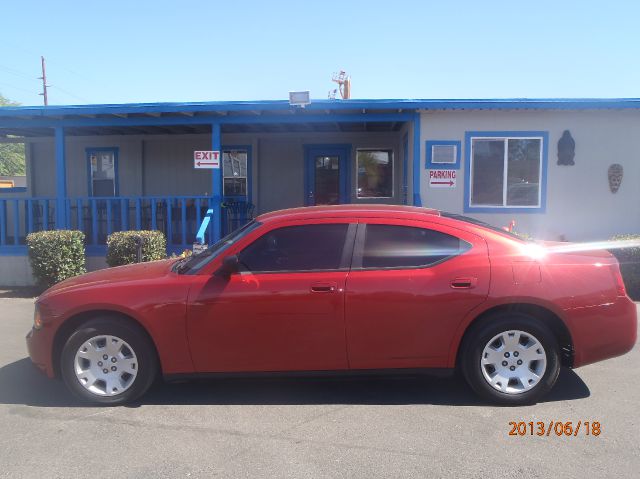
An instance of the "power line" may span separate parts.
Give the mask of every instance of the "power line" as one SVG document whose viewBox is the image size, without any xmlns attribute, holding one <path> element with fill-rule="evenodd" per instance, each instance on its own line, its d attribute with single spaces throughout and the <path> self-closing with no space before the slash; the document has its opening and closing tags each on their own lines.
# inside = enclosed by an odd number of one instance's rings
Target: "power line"
<svg viewBox="0 0 640 479">
<path fill-rule="evenodd" d="M 53 62 L 56 67 L 61 68 L 74 75 L 87 81 L 89 81 L 93 82 L 95 80 L 91 78 L 72 69 L 71 69 L 64 65 L 54 60 Z M 51 63 L 51 61 L 48 62 Z"/>
<path fill-rule="evenodd" d="M 53 88 L 57 90 L 66 94 L 67 95 L 83 102 L 90 103 L 90 100 L 87 100 L 87 99 L 72 93 L 58 86 L 52 85 L 50 85 L 50 88 Z"/>
<path fill-rule="evenodd" d="M 42 77 L 34 77 L 23 71 L 4 65 L 0 65 L 0 70 L 15 76 L 32 81 L 42 80 Z M 46 84 L 46 88 L 43 81 L 43 91 L 38 95 L 45 96 L 45 90 L 53 88 L 60 92 L 61 92 L 70 97 L 86 103 L 91 103 L 91 101 L 73 93 L 59 86 Z M 78 77 L 91 82 L 91 79 L 61 64 L 54 62 L 57 68 L 61 68 Z M 7 86 L 25 92 L 34 93 L 23 88 L 11 84 L 3 83 Z M 48 90 L 46 93 L 48 104 Z M 49 65 L 52 62 L 48 61 Z"/>
<path fill-rule="evenodd" d="M 0 65 L 0 70 L 2 70 L 12 75 L 31 80 L 36 80 L 36 78 L 18 70 L 2 65 Z"/>
<path fill-rule="evenodd" d="M 28 93 L 33 94 L 33 91 L 31 90 L 27 90 L 23 88 L 17 86 L 4 82 L 0 82 L 0 84 L 17 90 Z"/>
<path fill-rule="evenodd" d="M 94 77 L 92 78 L 86 75 L 79 73 L 73 69 L 58 61 L 55 56 L 47 55 L 49 65 L 51 66 L 52 63 L 57 67 L 61 68 L 75 75 L 88 81 L 95 82 L 96 78 Z M 36 56 L 40 56 L 40 53 L 35 52 L 32 50 L 26 48 L 21 44 L 15 43 L 11 41 L 3 40 L 2 46 L 9 46 L 11 50 L 20 50 L 25 53 L 31 55 Z"/>
</svg>

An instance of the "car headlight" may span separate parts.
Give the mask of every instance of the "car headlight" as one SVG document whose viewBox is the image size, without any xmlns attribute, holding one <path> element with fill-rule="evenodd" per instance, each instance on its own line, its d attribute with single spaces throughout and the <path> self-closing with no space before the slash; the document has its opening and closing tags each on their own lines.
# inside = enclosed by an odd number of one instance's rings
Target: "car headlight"
<svg viewBox="0 0 640 479">
<path fill-rule="evenodd" d="M 40 308 L 37 302 L 35 305 L 34 311 L 33 328 L 37 330 L 41 329 L 43 325 Z"/>
</svg>

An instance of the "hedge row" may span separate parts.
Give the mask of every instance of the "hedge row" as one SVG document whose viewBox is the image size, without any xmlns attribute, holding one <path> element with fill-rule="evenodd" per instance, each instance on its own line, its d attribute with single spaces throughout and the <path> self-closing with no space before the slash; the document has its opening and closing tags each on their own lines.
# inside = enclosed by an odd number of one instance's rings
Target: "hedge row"
<svg viewBox="0 0 640 479">
<path fill-rule="evenodd" d="M 39 286 L 47 288 L 68 278 L 85 273 L 85 236 L 83 232 L 72 230 L 52 230 L 30 233 L 26 239 L 29 258 L 34 276 Z M 141 258 L 142 262 L 158 260 L 166 258 L 166 241 L 163 233 L 156 231 L 127 231 L 111 233 L 107 240 L 107 252 L 106 261 L 109 266 L 118 266 L 137 262 L 137 241 L 140 241 L 142 247 Z"/>
<path fill-rule="evenodd" d="M 82 231 L 59 230 L 28 233 L 26 240 L 28 248 L 28 254 L 34 276 L 39 286 L 44 287 L 49 287 L 68 278 L 82 274 L 86 271 L 85 266 L 84 243 L 85 235 Z"/>
<path fill-rule="evenodd" d="M 107 250 L 106 261 L 109 266 L 119 266 L 129 264 L 137 263 L 137 242 L 139 241 L 142 247 L 141 256 L 141 262 L 153 261 L 166 258 L 166 241 L 163 233 L 159 231 L 125 231 L 112 233 L 107 240 Z"/>
</svg>

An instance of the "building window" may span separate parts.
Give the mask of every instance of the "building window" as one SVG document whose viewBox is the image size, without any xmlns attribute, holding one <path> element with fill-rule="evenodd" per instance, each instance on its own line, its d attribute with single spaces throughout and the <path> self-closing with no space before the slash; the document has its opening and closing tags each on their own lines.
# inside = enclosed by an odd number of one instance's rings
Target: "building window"
<svg viewBox="0 0 640 479">
<path fill-rule="evenodd" d="M 460 161 L 461 145 L 460 141 L 448 140 L 434 140 L 426 142 L 426 167 L 432 169 L 460 169 Z"/>
<path fill-rule="evenodd" d="M 20 142 L 14 143 L 0 143 L 0 193 L 21 192 L 25 192 L 27 187 L 26 164 L 26 153 L 25 144 Z"/>
<path fill-rule="evenodd" d="M 87 149 L 89 180 L 89 195 L 97 197 L 112 197 L 118 195 L 118 176 L 117 172 L 118 148 L 105 148 L 103 149 Z"/>
<path fill-rule="evenodd" d="M 248 154 L 247 150 L 223 150 L 223 195 L 227 197 L 232 196 L 242 196 L 246 198 L 248 189 Z"/>
<path fill-rule="evenodd" d="M 529 211 L 541 211 L 544 207 L 544 174 L 546 163 L 546 146 L 548 136 L 546 132 L 526 132 L 521 134 L 515 133 L 508 135 L 468 134 L 467 140 L 469 160 L 469 174 L 467 211 L 489 210 L 496 211 L 501 209 Z"/>
<path fill-rule="evenodd" d="M 357 149 L 357 165 L 358 181 L 357 198 L 389 198 L 393 196 L 393 152 L 389 150 Z"/>
</svg>

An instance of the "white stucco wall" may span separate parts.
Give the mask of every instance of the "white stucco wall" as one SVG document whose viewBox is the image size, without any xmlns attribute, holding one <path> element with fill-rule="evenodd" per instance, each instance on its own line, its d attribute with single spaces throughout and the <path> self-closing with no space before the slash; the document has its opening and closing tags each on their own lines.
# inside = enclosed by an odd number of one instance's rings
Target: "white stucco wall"
<svg viewBox="0 0 640 479">
<path fill-rule="evenodd" d="M 616 233 L 640 233 L 640 188 L 638 182 L 640 178 L 640 112 L 632 110 L 602 110 L 598 111 L 478 111 L 424 112 L 421 117 L 421 193 L 423 205 L 457 213 L 464 212 L 464 189 L 469 187 L 464 181 L 466 162 L 465 131 L 547 131 L 549 135 L 548 155 L 546 213 L 463 213 L 498 226 L 505 226 L 514 218 L 517 229 L 542 239 L 580 241 L 605 239 Z M 462 146 L 461 168 L 458 172 L 458 186 L 454 189 L 429 188 L 428 171 L 425 167 L 425 144 L 426 140 L 459 140 Z M 564 130 L 569 130 L 576 143 L 574 166 L 557 166 L 557 143 Z M 612 163 L 620 163 L 624 168 L 624 179 L 618 192 L 614 195 L 609 188 L 607 170 Z"/>
<path fill-rule="evenodd" d="M 4 287 L 7 286 L 11 287 L 20 286 L 32 286 L 35 282 L 31 271 L 31 267 L 27 256 L 18 256 L 0 255 L 0 286 Z"/>
</svg>

